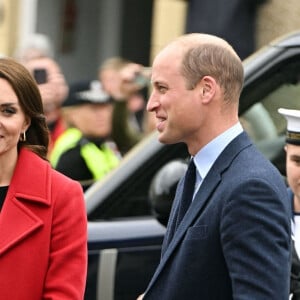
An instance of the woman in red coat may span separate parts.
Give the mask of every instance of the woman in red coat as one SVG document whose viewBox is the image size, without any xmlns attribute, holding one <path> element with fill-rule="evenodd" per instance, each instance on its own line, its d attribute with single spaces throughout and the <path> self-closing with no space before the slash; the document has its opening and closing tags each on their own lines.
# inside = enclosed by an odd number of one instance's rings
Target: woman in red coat
<svg viewBox="0 0 300 300">
<path fill-rule="evenodd" d="M 46 158 L 49 137 L 41 99 L 38 89 L 31 75 L 23 66 L 11 59 L 1 58 L 0 63 L 0 213 L 0 299 L 7 300 L 73 299 L 83 299 L 86 278 L 87 260 L 87 222 L 82 189 L 79 184 L 52 169 Z"/>
</svg>

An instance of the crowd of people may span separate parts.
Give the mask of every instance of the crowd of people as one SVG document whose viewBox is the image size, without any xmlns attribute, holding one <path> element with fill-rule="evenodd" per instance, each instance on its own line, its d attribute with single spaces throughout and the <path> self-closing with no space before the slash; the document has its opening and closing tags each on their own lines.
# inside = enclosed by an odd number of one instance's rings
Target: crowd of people
<svg viewBox="0 0 300 300">
<path fill-rule="evenodd" d="M 16 57 L 21 64 L 25 66 L 35 79 L 42 97 L 44 112 L 50 134 L 50 141 L 48 151 L 48 157 L 53 168 L 73 179 L 80 182 L 84 191 L 93 183 L 102 178 L 117 166 L 124 155 L 149 132 L 154 128 L 152 120 L 145 108 L 150 78 L 150 73 L 144 74 L 146 83 L 142 86 L 134 82 L 135 77 L 143 71 L 143 66 L 120 57 L 112 57 L 102 63 L 96 78 L 92 80 L 84 80 L 77 82 L 67 83 L 64 75 L 60 67 L 54 58 L 51 43 L 47 36 L 37 34 L 30 37 L 29 41 L 16 53 Z"/>
<path fill-rule="evenodd" d="M 6 226 L 0 244 L 0 253 L 6 257 L 0 270 L 1 284 L 7 288 L 1 290 L 1 295 L 6 299 L 82 299 L 85 285 L 87 262 L 87 223 L 83 197 L 83 192 L 118 166 L 123 157 L 147 134 L 157 128 L 159 141 L 166 144 L 182 142 L 186 144 L 191 157 L 188 170 L 179 182 L 163 242 L 161 260 L 146 290 L 138 299 L 229 299 L 288 299 L 290 293 L 293 300 L 300 299 L 300 247 L 298 178 L 300 173 L 300 112 L 280 110 L 288 121 L 286 145 L 288 189 L 278 171 L 256 149 L 240 123 L 238 115 L 239 99 L 243 84 L 243 67 L 239 56 L 228 42 L 214 35 L 193 33 L 181 36 L 161 50 L 155 58 L 151 70 L 131 61 L 118 57 L 110 58 L 101 65 L 96 79 L 71 83 L 67 83 L 62 70 L 55 60 L 45 36 L 37 36 L 14 58 L 0 58 L 0 128 L 1 132 L 0 161 L 2 168 L 0 179 L 1 224 Z M 23 272 L 18 272 L 10 266 L 16 262 Z M 148 99 L 150 78 L 152 89 Z M 27 255 L 28 249 L 36 255 Z"/>
</svg>

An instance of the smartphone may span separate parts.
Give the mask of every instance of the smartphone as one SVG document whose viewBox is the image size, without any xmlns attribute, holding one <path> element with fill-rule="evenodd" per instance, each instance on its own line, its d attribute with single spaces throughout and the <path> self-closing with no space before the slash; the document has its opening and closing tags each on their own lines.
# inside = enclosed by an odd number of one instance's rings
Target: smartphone
<svg viewBox="0 0 300 300">
<path fill-rule="evenodd" d="M 47 73 L 46 69 L 42 68 L 38 68 L 33 70 L 33 75 L 38 85 L 39 84 L 43 84 L 47 82 Z"/>
<path fill-rule="evenodd" d="M 136 75 L 134 79 L 134 83 L 140 87 L 141 88 L 146 87 L 149 83 L 149 79 L 147 78 L 143 75 L 139 73 L 137 74 Z"/>
<path fill-rule="evenodd" d="M 141 72 L 136 74 L 134 79 L 134 83 L 138 85 L 141 88 L 143 88 L 149 85 L 150 84 L 150 80 L 151 68 L 149 67 L 144 67 Z"/>
</svg>

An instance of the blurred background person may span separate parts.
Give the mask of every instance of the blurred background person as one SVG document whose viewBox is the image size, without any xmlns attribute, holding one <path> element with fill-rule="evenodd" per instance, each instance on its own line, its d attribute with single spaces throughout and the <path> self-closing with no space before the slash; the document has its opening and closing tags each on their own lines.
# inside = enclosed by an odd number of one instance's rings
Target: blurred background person
<svg viewBox="0 0 300 300">
<path fill-rule="evenodd" d="M 300 255 L 300 110 L 294 110 L 281 108 L 277 111 L 287 119 L 286 142 L 285 148 L 286 154 L 286 170 L 288 187 L 288 191 L 292 209 L 291 213 L 292 247 L 292 258 L 290 291 L 293 296 L 289 299 L 300 300 L 300 263 L 299 259 Z"/>
<path fill-rule="evenodd" d="M 64 128 L 61 116 L 61 107 L 62 103 L 66 98 L 68 94 L 68 86 L 63 73 L 59 65 L 54 59 L 54 53 L 52 44 L 50 40 L 46 35 L 40 34 L 33 34 L 28 38 L 23 47 L 18 49 L 16 53 L 16 57 L 30 72 L 37 82 L 42 98 L 44 112 L 50 133 L 49 153 L 51 153 L 53 145 L 58 136 L 64 131 Z"/>
<path fill-rule="evenodd" d="M 113 99 L 107 94 L 102 89 L 99 81 L 78 82 L 70 86 L 70 92 L 68 97 L 62 106 L 63 118 L 67 129 L 59 136 L 55 143 L 50 158 L 51 163 L 54 168 L 60 172 L 80 182 L 85 191 L 94 182 L 102 178 L 117 166 L 120 162 L 121 156 L 115 143 L 111 140 L 113 105 Z"/>
<path fill-rule="evenodd" d="M 115 102 L 115 109 L 113 117 L 113 134 L 114 138 L 118 143 L 120 150 L 124 154 L 147 134 L 151 132 L 154 128 L 154 117 L 146 111 L 146 104 L 148 96 L 148 90 L 150 81 L 151 71 L 150 69 L 120 57 L 112 57 L 103 62 L 99 69 L 98 77 L 105 91 L 112 96 Z M 127 114 L 128 128 L 127 132 L 120 130 L 120 122 L 123 122 L 124 113 Z"/>
<path fill-rule="evenodd" d="M 27 62 L 31 60 L 36 58 L 47 57 L 54 59 L 54 51 L 52 42 L 48 36 L 44 34 L 36 33 L 29 35 L 23 45 L 18 47 L 15 52 L 15 57 L 22 62 Z"/>
</svg>

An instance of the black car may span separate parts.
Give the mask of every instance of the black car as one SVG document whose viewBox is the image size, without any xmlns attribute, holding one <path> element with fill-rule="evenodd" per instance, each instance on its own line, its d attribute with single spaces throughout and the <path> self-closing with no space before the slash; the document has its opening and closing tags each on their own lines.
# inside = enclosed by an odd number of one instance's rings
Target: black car
<svg viewBox="0 0 300 300">
<path fill-rule="evenodd" d="M 155 131 L 141 142 L 128 153 L 118 168 L 101 181 L 96 183 L 85 192 L 88 220 L 88 238 L 89 260 L 87 285 L 85 299 L 117 300 L 135 299 L 146 287 L 159 261 L 160 255 L 160 250 L 170 207 L 177 182 L 184 172 L 186 167 L 185 161 L 188 156 L 187 150 L 184 144 L 168 145 L 159 144 L 157 138 Z M 284 139 L 286 121 L 277 111 L 278 107 L 300 109 L 300 32 L 296 32 L 273 42 L 244 61 L 245 82 L 240 101 L 239 112 L 241 123 L 262 153 L 276 166 L 283 176 L 285 176 L 285 166 Z"/>
</svg>

